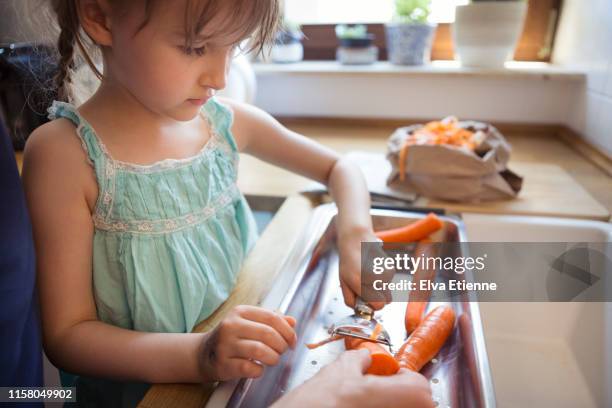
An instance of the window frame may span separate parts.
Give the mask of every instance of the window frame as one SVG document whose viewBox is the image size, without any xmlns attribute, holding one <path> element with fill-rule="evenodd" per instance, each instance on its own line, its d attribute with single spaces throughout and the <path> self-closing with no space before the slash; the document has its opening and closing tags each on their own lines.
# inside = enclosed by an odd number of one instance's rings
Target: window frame
<svg viewBox="0 0 612 408">
<path fill-rule="evenodd" d="M 514 55 L 514 61 L 524 61 L 550 62 L 558 23 L 561 12 L 562 0 L 528 0 L 528 9 L 524 28 Z M 305 60 L 334 60 L 338 43 L 335 33 L 335 24 L 306 24 L 301 27 L 305 37 L 303 40 Z M 451 27 L 452 23 L 440 23 L 437 27 L 432 48 L 431 60 L 454 60 L 454 48 Z M 387 53 L 384 27 L 384 23 L 366 24 L 369 32 L 375 35 L 374 43 L 379 49 L 379 60 L 387 60 Z"/>
</svg>

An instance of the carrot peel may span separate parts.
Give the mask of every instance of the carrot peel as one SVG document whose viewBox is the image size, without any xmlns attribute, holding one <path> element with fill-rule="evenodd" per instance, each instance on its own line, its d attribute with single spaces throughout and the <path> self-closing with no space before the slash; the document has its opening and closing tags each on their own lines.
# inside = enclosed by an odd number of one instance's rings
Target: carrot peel
<svg viewBox="0 0 612 408">
<path fill-rule="evenodd" d="M 339 335 L 335 335 L 327 338 L 321 341 L 314 343 L 308 343 L 307 342 L 306 347 L 311 350 L 317 348 L 329 343 L 342 339 L 343 336 Z"/>
</svg>

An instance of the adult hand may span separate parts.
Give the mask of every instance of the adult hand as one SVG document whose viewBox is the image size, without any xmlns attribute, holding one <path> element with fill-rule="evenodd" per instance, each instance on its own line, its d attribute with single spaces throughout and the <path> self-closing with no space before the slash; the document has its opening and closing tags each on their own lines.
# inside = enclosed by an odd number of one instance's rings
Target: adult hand
<svg viewBox="0 0 612 408">
<path fill-rule="evenodd" d="M 281 398 L 274 404 L 272 408 L 307 407 L 362 408 L 397 407 L 426 408 L 434 407 L 429 384 L 425 377 L 418 373 L 403 369 L 395 375 L 389 376 L 378 376 L 364 374 L 371 362 L 370 354 L 366 350 L 346 351 L 334 362 L 325 367 L 311 379 Z"/>
</svg>

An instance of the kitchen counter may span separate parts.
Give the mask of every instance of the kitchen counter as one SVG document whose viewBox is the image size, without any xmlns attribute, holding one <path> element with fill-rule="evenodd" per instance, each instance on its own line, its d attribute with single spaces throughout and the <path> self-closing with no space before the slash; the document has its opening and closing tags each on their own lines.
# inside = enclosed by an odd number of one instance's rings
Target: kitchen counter
<svg viewBox="0 0 612 408">
<path fill-rule="evenodd" d="M 505 132 L 514 149 L 511 168 L 525 177 L 526 183 L 520 198 L 512 202 L 472 205 L 460 205 L 422 199 L 416 204 L 447 208 L 451 211 L 550 215 L 603 220 L 609 220 L 612 207 L 612 179 L 560 141 L 544 136 L 526 136 Z M 265 231 L 249 256 L 239 276 L 237 285 L 229 299 L 212 316 L 197 327 L 195 331 L 205 331 L 215 326 L 229 309 L 238 304 L 257 304 L 265 295 L 302 228 L 306 224 L 315 203 L 300 195 L 295 193 L 308 185 L 311 181 L 269 165 L 251 157 L 243 156 L 238 180 L 242 191 L 248 194 L 279 195 L 290 195 Z M 326 145 L 340 152 L 359 150 L 384 153 L 386 138 L 393 129 L 381 127 L 368 128 L 352 126 L 299 125 L 288 123 L 289 127 L 298 132 L 309 135 Z M 213 386 L 167 384 L 154 386 L 138 406 L 147 408 L 158 407 L 204 407 L 213 389 Z"/>
<path fill-rule="evenodd" d="M 521 129 L 503 132 L 513 147 L 512 158 L 508 167 L 524 178 L 524 186 L 517 199 L 481 204 L 459 204 L 421 198 L 416 201 L 415 206 L 443 208 L 452 212 L 465 212 L 554 216 L 609 221 L 612 208 L 612 178 L 586 160 L 563 142 L 553 137 L 526 133 Z M 301 120 L 295 123 L 287 122 L 287 126 L 299 133 L 309 135 L 321 143 L 343 153 L 355 150 L 384 153 L 386 148 L 386 138 L 394 131 L 392 127 L 376 126 L 369 127 L 344 125 L 338 126 L 306 124 Z M 252 194 L 287 196 L 296 193 L 310 185 L 311 181 L 244 155 L 240 167 L 239 184 L 242 191 Z"/>
<path fill-rule="evenodd" d="M 525 178 L 523 189 L 516 200 L 479 204 L 459 204 L 421 198 L 414 204 L 418 206 L 443 208 L 453 212 L 469 212 L 552 216 L 609 221 L 612 210 L 612 178 L 560 140 L 545 134 L 547 129 L 533 134 L 520 129 L 503 132 L 513 147 L 512 158 L 508 167 Z M 305 120 L 284 122 L 284 124 L 296 132 L 304 134 L 341 153 L 357 150 L 379 153 L 385 152 L 387 138 L 395 128 L 387 126 L 368 126 L 319 124 L 314 120 L 307 124 Z M 258 195 L 287 196 L 294 194 L 311 184 L 309 180 L 263 162 L 250 156 L 242 155 L 239 173 L 239 186 L 244 193 Z M 17 152 L 17 160 L 21 168 L 22 154 Z"/>
</svg>

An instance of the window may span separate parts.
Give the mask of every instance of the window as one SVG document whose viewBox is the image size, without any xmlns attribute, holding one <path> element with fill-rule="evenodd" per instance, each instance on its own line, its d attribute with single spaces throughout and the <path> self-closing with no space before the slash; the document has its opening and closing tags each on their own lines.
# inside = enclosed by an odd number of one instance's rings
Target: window
<svg viewBox="0 0 612 408">
<path fill-rule="evenodd" d="M 302 24 L 327 24 L 350 23 L 384 23 L 391 19 L 394 9 L 394 0 L 285 0 L 285 17 L 291 21 Z M 441 23 L 452 23 L 454 19 L 455 6 L 467 4 L 469 0 L 432 0 L 430 21 Z"/>
<path fill-rule="evenodd" d="M 293 22 L 300 23 L 306 37 L 304 41 L 304 56 L 306 60 L 334 60 L 337 43 L 334 30 L 335 23 L 363 23 L 368 25 L 368 30 L 376 36 L 375 44 L 380 48 L 379 59 L 386 60 L 386 53 L 384 23 L 391 20 L 394 8 L 394 0 L 285 0 L 285 18 Z M 523 33 L 514 56 L 514 60 L 549 62 L 562 0 L 528 0 L 528 13 Z M 456 5 L 468 4 L 468 0 L 431 0 L 432 13 L 429 20 L 438 23 L 432 51 L 432 60 L 450 60 L 454 58 L 454 51 L 451 30 Z"/>
</svg>

